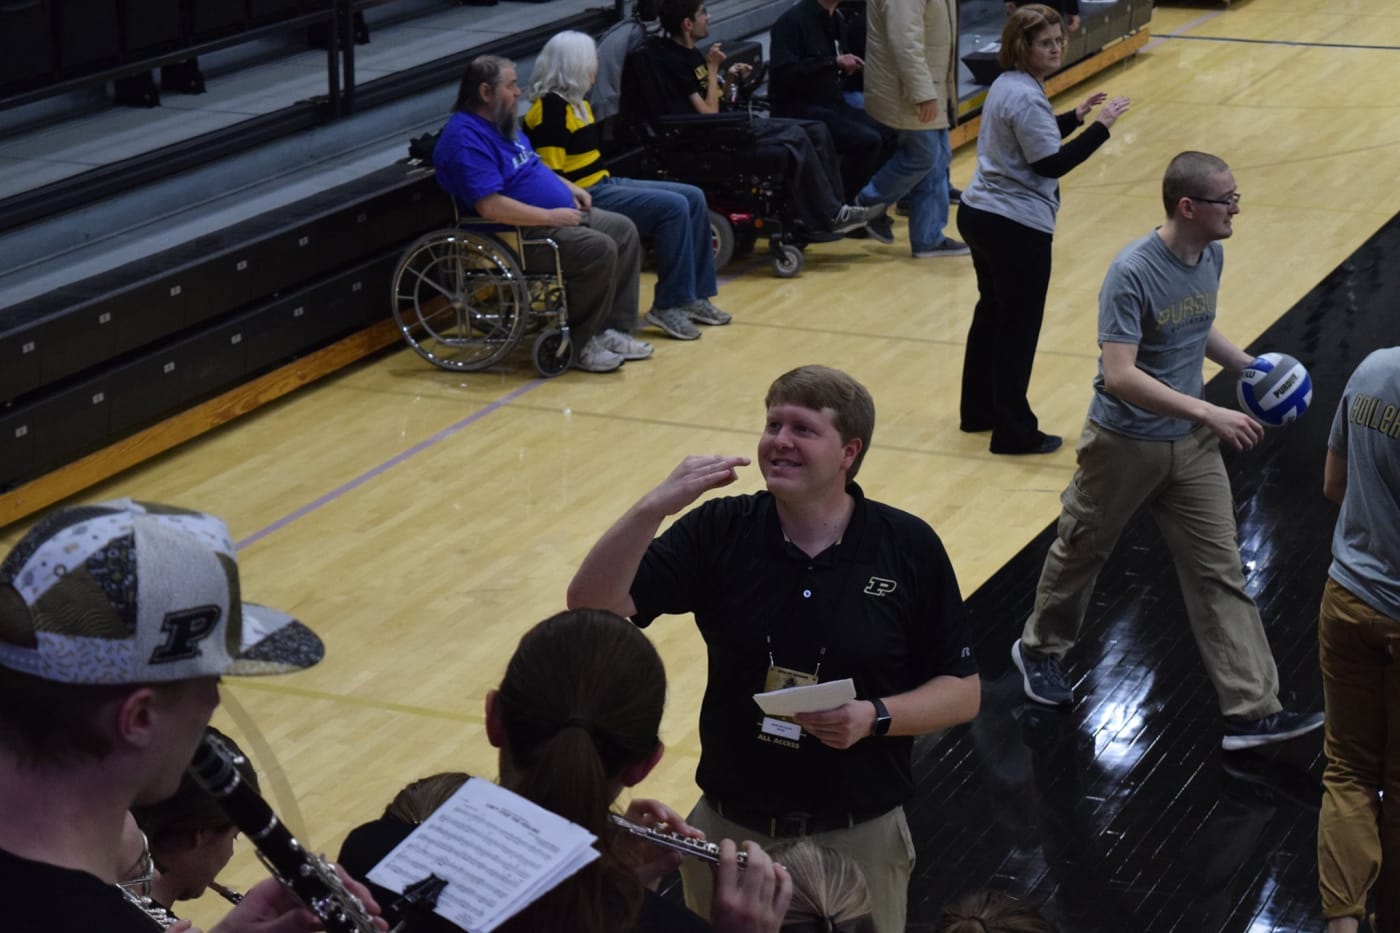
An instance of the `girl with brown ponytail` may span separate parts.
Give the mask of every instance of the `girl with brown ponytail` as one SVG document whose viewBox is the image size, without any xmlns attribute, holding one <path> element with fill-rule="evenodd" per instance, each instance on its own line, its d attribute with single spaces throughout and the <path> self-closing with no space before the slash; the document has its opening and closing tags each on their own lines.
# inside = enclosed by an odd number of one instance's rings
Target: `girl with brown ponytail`
<svg viewBox="0 0 1400 933">
<path fill-rule="evenodd" d="M 524 910 L 501 928 L 503 933 L 640 933 L 707 929 L 697 917 L 649 893 L 643 884 L 674 868 L 673 856 L 625 836 L 610 824 L 610 807 L 623 788 L 639 784 L 659 761 L 664 748 L 658 733 L 665 696 L 665 672 L 661 659 L 647 638 L 634 626 L 610 612 L 577 609 L 548 618 L 525 634 L 509 663 L 499 689 L 489 692 L 486 703 L 487 736 L 500 751 L 500 784 L 595 833 L 601 857 Z M 713 929 L 729 933 L 777 931 L 791 893 L 791 879 L 752 843 L 746 845 L 747 870 L 738 874 L 733 843 L 724 842 L 715 894 Z M 627 815 L 638 822 L 666 821 L 674 832 L 688 830 L 679 814 L 654 801 L 634 801 Z"/>
</svg>

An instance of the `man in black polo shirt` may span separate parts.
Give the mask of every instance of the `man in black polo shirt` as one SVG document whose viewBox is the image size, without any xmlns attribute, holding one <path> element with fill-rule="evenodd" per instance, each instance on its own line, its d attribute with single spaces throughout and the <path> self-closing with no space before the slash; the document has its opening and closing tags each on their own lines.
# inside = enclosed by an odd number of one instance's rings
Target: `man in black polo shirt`
<svg viewBox="0 0 1400 933">
<path fill-rule="evenodd" d="M 759 153 L 783 162 L 787 202 L 811 234 L 843 234 L 862 227 L 870 220 L 884 215 L 884 205 L 861 206 L 843 202 L 845 197 L 836 152 L 824 123 L 815 121 L 757 118 L 752 122 Z M 669 115 L 714 114 L 723 110 L 721 68 L 725 57 L 719 43 L 712 43 L 703 54 L 697 43 L 709 36 L 709 14 L 702 0 L 662 0 L 659 21 L 665 36 L 651 36 L 644 47 L 649 79 L 655 82 L 664 112 Z M 749 65 L 735 62 L 727 72 L 727 81 L 739 80 L 748 74 Z"/>
<path fill-rule="evenodd" d="M 733 483 L 748 457 L 691 456 L 625 514 L 594 546 L 569 586 L 569 606 L 612 609 L 644 626 L 662 614 L 693 612 L 707 646 L 710 674 L 700 714 L 702 752 L 696 778 L 703 795 L 688 820 L 708 835 L 769 842 L 802 835 L 846 852 L 860 864 L 872 891 L 878 933 L 903 932 L 913 852 L 902 806 L 912 793 L 912 738 L 971 720 L 978 710 L 980 690 L 956 577 L 939 538 L 922 519 L 866 498 L 853 481 L 874 430 L 874 404 L 865 388 L 844 372 L 808 365 L 781 376 L 767 392 L 767 424 L 757 449 L 767 492 L 711 500 L 685 514 L 660 537 L 652 539 L 664 518 L 684 510 L 707 491 Z M 791 684 L 833 681 L 852 677 L 859 699 L 823 712 L 800 714 L 794 722 L 763 716 L 751 695 Z M 691 908 L 709 901 L 705 865 L 681 867 Z"/>
</svg>

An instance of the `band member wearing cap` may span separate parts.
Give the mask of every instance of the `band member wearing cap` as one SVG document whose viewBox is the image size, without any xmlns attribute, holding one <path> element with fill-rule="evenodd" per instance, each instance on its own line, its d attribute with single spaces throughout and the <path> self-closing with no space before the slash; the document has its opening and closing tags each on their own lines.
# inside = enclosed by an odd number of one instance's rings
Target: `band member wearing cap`
<svg viewBox="0 0 1400 933">
<path fill-rule="evenodd" d="M 607 531 L 586 557 L 569 588 L 569 606 L 609 608 L 645 627 L 661 614 L 693 612 L 707 645 L 710 675 L 700 713 L 701 756 L 696 779 L 704 795 L 686 820 L 709 835 L 762 842 L 804 836 L 844 852 L 859 864 L 871 887 L 879 933 L 903 931 L 913 851 L 902 805 L 912 792 L 912 738 L 971 720 L 979 709 L 980 685 L 966 636 L 964 610 L 953 570 L 938 535 L 918 517 L 867 499 L 854 480 L 873 433 L 875 407 L 867 389 L 847 374 L 821 366 L 804 366 L 781 376 L 769 389 L 758 457 L 766 492 L 711 500 L 685 514 L 654 541 L 660 523 L 709 491 L 735 482 L 748 457 L 690 456 Z M 751 695 L 778 687 L 838 680 L 852 677 L 859 699 L 788 721 L 762 715 Z M 696 910 L 708 902 L 708 873 L 683 864 L 687 903 Z"/>
<path fill-rule="evenodd" d="M 299 622 L 273 610 L 241 602 L 236 553 L 224 522 L 212 516 L 160 505 L 122 500 L 58 510 L 35 525 L 0 564 L 0 913 L 7 933 L 150 933 L 153 921 L 114 886 L 123 870 L 120 840 L 128 809 L 160 800 L 174 793 L 219 699 L 220 676 L 286 672 L 309 667 L 323 656 L 322 642 Z M 270 878 L 255 887 L 212 933 L 314 930 L 320 923 Z"/>
</svg>

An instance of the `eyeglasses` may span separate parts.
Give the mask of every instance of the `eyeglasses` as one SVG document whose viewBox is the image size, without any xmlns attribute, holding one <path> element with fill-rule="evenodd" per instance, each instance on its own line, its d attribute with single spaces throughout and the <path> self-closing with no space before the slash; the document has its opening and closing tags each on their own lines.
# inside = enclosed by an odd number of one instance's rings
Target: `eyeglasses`
<svg viewBox="0 0 1400 933">
<path fill-rule="evenodd" d="M 1226 199 L 1219 199 L 1191 196 L 1187 196 L 1190 200 L 1230 207 L 1238 207 L 1241 200 L 1241 195 L 1238 192 L 1230 194 Z"/>
<path fill-rule="evenodd" d="M 1032 44 L 1040 49 L 1048 51 L 1064 47 L 1067 40 L 1063 37 L 1054 37 L 1035 40 Z"/>
<path fill-rule="evenodd" d="M 143 849 L 140 857 L 127 871 L 123 880 L 118 882 L 118 886 L 142 897 L 149 897 L 152 886 L 155 870 L 148 839 L 145 833 L 141 831 Z"/>
</svg>

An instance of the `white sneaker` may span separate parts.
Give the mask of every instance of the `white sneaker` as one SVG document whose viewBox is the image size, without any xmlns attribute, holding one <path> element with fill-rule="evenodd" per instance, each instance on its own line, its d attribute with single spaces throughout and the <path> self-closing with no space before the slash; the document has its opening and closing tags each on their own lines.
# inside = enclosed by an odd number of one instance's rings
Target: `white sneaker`
<svg viewBox="0 0 1400 933">
<path fill-rule="evenodd" d="M 627 361 L 647 359 L 653 355 L 654 349 L 651 344 L 633 337 L 631 335 L 615 329 L 605 329 L 594 338 L 604 349 L 620 355 Z"/>
<path fill-rule="evenodd" d="M 599 338 L 595 335 L 578 352 L 573 362 L 573 368 L 588 372 L 599 373 L 611 372 L 621 367 L 625 358 L 620 354 L 607 349 L 600 343 Z"/>
</svg>

